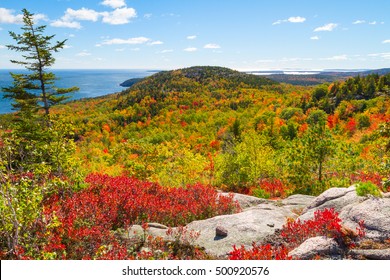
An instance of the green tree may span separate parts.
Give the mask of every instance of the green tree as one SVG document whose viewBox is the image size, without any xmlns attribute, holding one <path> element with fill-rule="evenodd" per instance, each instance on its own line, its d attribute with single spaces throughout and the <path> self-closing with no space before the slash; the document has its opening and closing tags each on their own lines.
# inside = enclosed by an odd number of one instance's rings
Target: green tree
<svg viewBox="0 0 390 280">
<path fill-rule="evenodd" d="M 287 169 L 287 178 L 292 184 L 296 186 L 298 192 L 302 192 L 312 194 L 316 194 L 322 191 L 322 187 L 324 183 L 324 170 L 328 161 L 334 153 L 335 145 L 333 138 L 323 119 L 321 118 L 317 119 L 318 114 L 314 114 L 317 116 L 312 118 L 317 120 L 311 123 L 308 130 L 301 138 L 297 138 L 287 146 L 285 156 L 285 161 Z"/>
<path fill-rule="evenodd" d="M 61 103 L 69 97 L 66 94 L 79 90 L 77 87 L 67 88 L 57 88 L 55 85 L 56 76 L 51 72 L 47 71 L 55 62 L 54 53 L 65 47 L 66 40 L 58 41 L 53 44 L 52 41 L 55 35 L 46 36 L 44 33 L 46 26 L 35 26 L 34 21 L 34 15 L 23 8 L 23 21 L 24 25 L 21 29 L 24 31 L 21 35 L 14 32 L 9 32 L 10 36 L 16 41 L 16 45 L 7 45 L 8 49 L 22 53 L 23 60 L 11 60 L 12 63 L 22 66 L 28 70 L 28 74 L 19 74 L 11 73 L 14 82 L 12 87 L 3 88 L 6 98 L 10 98 L 14 101 L 13 108 L 27 114 L 25 117 L 29 117 L 31 113 L 35 113 L 40 109 L 44 109 L 45 115 L 49 115 L 51 106 Z"/>
<path fill-rule="evenodd" d="M 217 184 L 222 184 L 227 186 L 231 190 L 236 191 L 243 190 L 248 187 L 253 186 L 259 183 L 261 179 L 274 177 L 276 173 L 276 167 L 273 160 L 275 152 L 273 148 L 268 144 L 265 136 L 259 134 L 254 131 L 249 131 L 242 135 L 242 141 L 235 146 L 232 151 L 220 154 L 216 159 L 216 178 Z"/>
</svg>

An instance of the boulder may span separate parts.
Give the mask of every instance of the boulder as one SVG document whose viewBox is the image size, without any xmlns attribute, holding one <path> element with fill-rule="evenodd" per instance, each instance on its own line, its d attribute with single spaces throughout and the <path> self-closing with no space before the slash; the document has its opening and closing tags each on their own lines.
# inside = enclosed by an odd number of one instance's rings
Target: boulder
<svg viewBox="0 0 390 280">
<path fill-rule="evenodd" d="M 167 226 L 159 223 L 148 223 L 148 227 L 150 228 L 165 229 L 167 230 L 168 228 Z"/>
<path fill-rule="evenodd" d="M 266 199 L 259 198 L 252 196 L 235 193 L 233 193 L 233 199 L 238 202 L 238 203 L 242 210 L 261 204 L 266 203 L 270 203 L 270 201 Z M 229 193 L 225 193 L 223 192 L 218 195 L 225 196 L 227 196 L 231 194 Z"/>
<path fill-rule="evenodd" d="M 378 241 L 382 241 L 390 238 L 390 198 L 378 198 L 372 197 L 360 203 L 348 205 L 342 209 L 339 216 L 342 220 L 342 223 L 349 228 L 354 229 L 358 226 L 358 221 L 364 221 L 364 224 L 367 238 Z"/>
<path fill-rule="evenodd" d="M 220 237 L 224 237 L 228 236 L 228 232 L 226 228 L 225 230 L 225 228 L 221 226 L 217 226 L 216 229 L 216 236 Z"/>
<path fill-rule="evenodd" d="M 335 259 L 341 258 L 342 251 L 337 242 L 333 238 L 329 238 L 322 236 L 318 236 L 316 237 L 310 238 L 306 240 L 299 246 L 290 252 L 289 255 L 294 259 L 301 259 L 303 260 L 312 259 L 317 256 L 330 258 Z"/>
<path fill-rule="evenodd" d="M 390 249 L 354 249 L 350 251 L 350 255 L 355 259 L 362 259 L 381 260 L 390 260 Z"/>
<path fill-rule="evenodd" d="M 358 196 L 356 193 L 355 186 L 352 186 L 348 188 L 332 188 L 327 190 L 321 194 L 316 198 L 304 209 L 303 214 L 299 218 L 301 221 L 311 219 L 314 217 L 314 212 L 328 208 L 333 208 L 336 212 L 340 213 L 343 208 L 349 205 L 358 204 L 369 198 Z"/>
<path fill-rule="evenodd" d="M 297 194 L 295 195 L 290 196 L 287 198 L 282 200 L 281 202 L 283 207 L 295 212 L 299 212 L 302 211 L 312 203 L 315 199 L 315 197 L 313 196 Z"/>
<path fill-rule="evenodd" d="M 199 231 L 201 236 L 195 241 L 197 245 L 205 248 L 206 252 L 216 257 L 222 258 L 226 258 L 228 253 L 233 250 L 233 245 L 239 246 L 244 245 L 250 247 L 253 242 L 260 242 L 270 235 L 274 234 L 276 229 L 281 229 L 285 223 L 287 218 L 298 216 L 287 209 L 271 204 L 262 204 L 248 209 L 244 211 L 236 214 L 217 216 L 209 219 L 192 222 L 186 226 L 191 230 Z M 229 234 L 226 236 L 216 236 L 216 228 L 219 226 L 223 227 Z"/>
</svg>

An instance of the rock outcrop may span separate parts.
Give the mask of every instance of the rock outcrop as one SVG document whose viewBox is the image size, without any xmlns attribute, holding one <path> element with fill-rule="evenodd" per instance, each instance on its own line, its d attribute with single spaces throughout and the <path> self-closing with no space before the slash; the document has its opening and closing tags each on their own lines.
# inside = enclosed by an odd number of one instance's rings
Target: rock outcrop
<svg viewBox="0 0 390 280">
<path fill-rule="evenodd" d="M 379 260 L 390 260 L 390 249 L 358 249 L 354 250 L 351 250 L 350 255 L 356 259 L 360 259 Z"/>
<path fill-rule="evenodd" d="M 207 253 L 220 258 L 226 258 L 228 253 L 232 251 L 233 245 L 241 246 L 239 245 L 251 246 L 253 242 L 259 242 L 270 235 L 274 234 L 276 229 L 281 229 L 285 223 L 287 218 L 295 218 L 298 216 L 286 208 L 274 205 L 273 203 L 262 204 L 245 209 L 244 211 L 236 214 L 218 216 L 206 220 L 194 221 L 186 226 L 191 230 L 199 231 L 200 235 L 196 242 L 197 246 L 204 247 Z M 221 226 L 227 230 L 229 234 L 225 237 L 216 235 L 216 228 Z"/>
<path fill-rule="evenodd" d="M 320 257 L 326 257 L 334 259 L 340 259 L 342 252 L 342 250 L 337 242 L 332 238 L 327 238 L 323 236 L 319 236 L 310 238 L 305 241 L 299 246 L 290 252 L 289 255 L 294 259 L 300 259 L 304 260 L 311 259 L 317 256 Z"/>
<path fill-rule="evenodd" d="M 273 242 L 277 245 L 280 241 L 277 236 L 278 231 L 282 228 L 288 218 L 298 218 L 302 221 L 312 219 L 315 211 L 322 210 L 326 208 L 334 208 L 339 214 L 343 228 L 354 231 L 359 226 L 358 222 L 364 220 L 366 239 L 370 242 L 381 242 L 381 247 L 375 248 L 359 248 L 349 251 L 345 248 L 340 246 L 336 240 L 321 236 L 309 238 L 289 253 L 291 257 L 301 259 L 310 259 L 317 257 L 328 259 L 353 258 L 360 259 L 390 259 L 390 243 L 386 245 L 390 238 L 390 194 L 384 194 L 382 198 L 357 196 L 354 185 L 348 188 L 333 188 L 326 191 L 317 197 L 302 195 L 294 195 L 279 201 L 268 200 L 240 194 L 233 195 L 243 211 L 235 214 L 218 216 L 203 220 L 193 221 L 187 225 L 188 230 L 199 231 L 199 237 L 195 242 L 197 246 L 204 248 L 206 252 L 217 258 L 227 258 L 234 245 L 239 246 L 243 245 L 249 248 L 253 242 L 262 243 Z M 165 234 L 168 228 L 162 224 L 150 223 L 146 233 L 153 236 L 160 236 L 167 240 L 173 240 Z M 135 240 L 144 234 L 141 226 L 133 226 L 123 236 Z M 225 192 L 219 195 L 227 195 Z"/>
<path fill-rule="evenodd" d="M 385 240 L 390 239 L 390 198 L 378 198 L 372 197 L 360 203 L 356 203 L 345 206 L 340 212 L 340 217 L 344 225 L 350 228 L 355 229 L 358 225 L 358 221 L 364 221 L 364 225 L 366 233 L 366 237 L 375 241 L 381 241 Z"/>
<path fill-rule="evenodd" d="M 252 196 L 242 194 L 234 193 L 233 195 L 233 199 L 237 202 L 242 210 L 261 204 L 269 204 L 270 202 L 269 200 L 265 199 L 259 198 Z M 227 193 L 220 193 L 219 195 L 223 196 L 227 196 L 231 194 Z"/>
<path fill-rule="evenodd" d="M 302 212 L 305 208 L 309 206 L 315 199 L 315 197 L 313 196 L 297 194 L 295 195 L 289 196 L 289 197 L 281 201 L 281 206 L 290 210 L 296 213 Z"/>
<path fill-rule="evenodd" d="M 304 210 L 302 214 L 299 218 L 301 220 L 305 220 L 312 219 L 314 215 L 314 212 L 328 208 L 333 208 L 336 212 L 340 213 L 342 209 L 346 206 L 362 202 L 368 198 L 366 197 L 361 197 L 356 194 L 355 186 L 352 186 L 348 188 L 332 188 L 327 190 L 313 200 Z"/>
</svg>

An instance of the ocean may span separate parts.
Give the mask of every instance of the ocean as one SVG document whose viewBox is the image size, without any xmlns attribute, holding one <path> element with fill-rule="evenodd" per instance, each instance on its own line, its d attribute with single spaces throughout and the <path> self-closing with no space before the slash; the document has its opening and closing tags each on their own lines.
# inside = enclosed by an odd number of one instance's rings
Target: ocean
<svg viewBox="0 0 390 280">
<path fill-rule="evenodd" d="M 83 98 L 88 98 L 101 96 L 122 91 L 126 88 L 120 86 L 121 83 L 131 78 L 140 78 L 147 77 L 159 71 L 152 70 L 52 70 L 58 79 L 55 84 L 58 87 L 64 87 L 64 88 L 76 86 L 81 89 L 77 92 L 72 94 L 71 100 L 75 100 Z M 12 100 L 3 98 L 3 92 L 1 92 L 1 88 L 12 86 L 13 80 L 9 73 L 11 72 L 16 73 L 26 73 L 21 70 L 5 70 L 1 69 L 0 72 L 0 114 L 8 113 L 12 112 L 12 108 L 11 104 Z"/>
</svg>

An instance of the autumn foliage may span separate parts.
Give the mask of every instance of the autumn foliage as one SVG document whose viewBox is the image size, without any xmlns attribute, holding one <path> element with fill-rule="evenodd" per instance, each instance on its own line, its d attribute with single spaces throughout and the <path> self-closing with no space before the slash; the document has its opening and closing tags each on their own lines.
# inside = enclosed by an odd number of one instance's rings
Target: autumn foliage
<svg viewBox="0 0 390 280">
<path fill-rule="evenodd" d="M 140 181 L 136 179 L 127 177 L 111 177 L 106 175 L 92 174 L 85 179 L 89 187 L 68 197 L 62 199 L 57 195 L 50 198 L 44 212 L 49 224 L 48 228 L 49 242 L 45 247 L 45 252 L 55 252 L 57 256 L 70 259 L 93 258 L 99 252 L 99 248 L 110 245 L 120 256 L 120 245 L 112 232 L 119 228 L 127 228 L 134 224 L 143 224 L 149 222 L 156 222 L 170 226 L 177 226 L 184 225 L 194 220 L 204 219 L 217 215 L 233 213 L 239 211 L 239 207 L 233 200 L 232 196 L 220 196 L 213 188 L 199 184 L 182 188 L 171 188 L 163 187 L 155 183 Z"/>
</svg>

